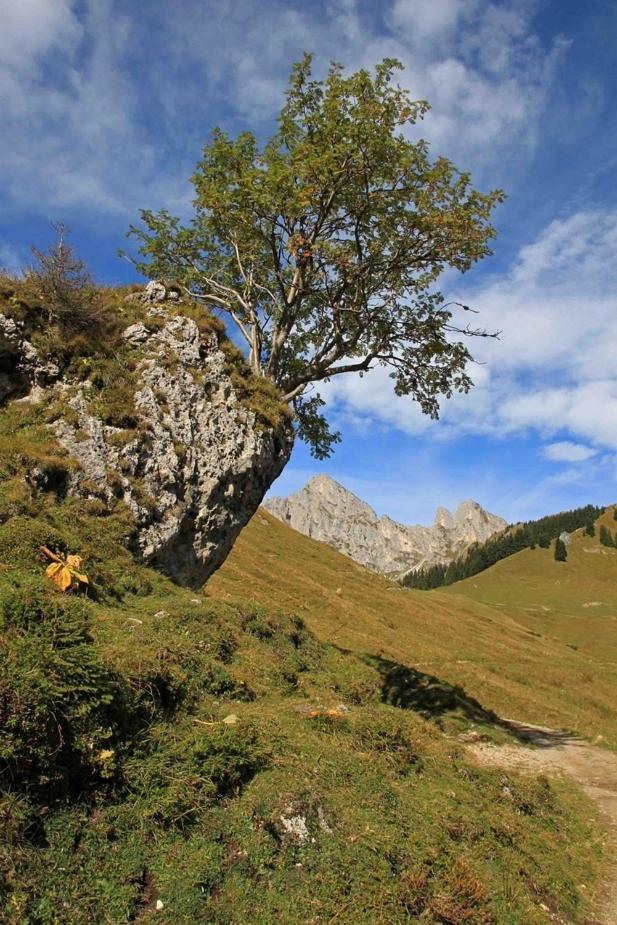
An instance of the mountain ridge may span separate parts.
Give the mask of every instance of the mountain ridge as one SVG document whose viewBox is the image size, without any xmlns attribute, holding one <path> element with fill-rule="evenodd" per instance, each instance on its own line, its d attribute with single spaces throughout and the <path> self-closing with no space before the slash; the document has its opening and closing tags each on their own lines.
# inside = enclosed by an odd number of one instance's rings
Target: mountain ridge
<svg viewBox="0 0 617 925">
<path fill-rule="evenodd" d="M 378 572 L 401 577 L 410 572 L 436 564 L 452 561 L 473 543 L 483 541 L 507 526 L 506 520 L 488 512 L 477 502 L 471 499 L 461 502 L 453 513 L 444 507 L 438 508 L 432 526 L 404 524 L 386 515 L 379 517 L 370 505 L 329 476 L 322 474 L 312 477 L 300 491 L 285 498 L 276 496 L 266 499 L 263 505 L 271 514 L 309 537 L 325 542 L 362 564 Z"/>
</svg>

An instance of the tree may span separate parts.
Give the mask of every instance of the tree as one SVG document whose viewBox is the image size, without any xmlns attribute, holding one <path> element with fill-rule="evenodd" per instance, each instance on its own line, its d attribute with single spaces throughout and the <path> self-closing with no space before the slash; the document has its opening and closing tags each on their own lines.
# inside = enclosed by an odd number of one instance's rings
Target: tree
<svg viewBox="0 0 617 925">
<path fill-rule="evenodd" d="M 611 548 L 615 548 L 615 540 L 612 533 L 608 527 L 603 524 L 600 527 L 600 536 L 599 534 L 600 543 L 605 546 Z"/>
<path fill-rule="evenodd" d="M 557 538 L 555 542 L 554 553 L 554 557 L 556 561 L 563 562 L 567 561 L 567 549 L 565 544 L 561 538 Z"/>
<path fill-rule="evenodd" d="M 591 537 L 595 537 L 595 527 L 594 523 L 591 520 L 585 527 L 585 534 Z"/>
<path fill-rule="evenodd" d="M 340 435 L 331 433 L 321 411 L 324 403 L 314 385 L 340 375 L 366 372 L 376 364 L 389 367 L 396 395 L 411 395 L 429 416 L 438 417 L 439 397 L 467 391 L 472 384 L 466 368 L 471 354 L 457 335 L 496 336 L 462 323 L 452 313 L 470 311 L 469 307 L 449 302 L 433 286 L 445 267 L 465 271 L 490 252 L 488 243 L 495 233 L 489 222 L 493 207 L 504 198 L 500 190 L 482 194 L 471 187 L 469 174 L 459 172 L 447 158 L 431 159 L 426 141 L 410 139 L 408 129 L 424 117 L 429 104 L 415 100 L 392 81 L 400 63 L 387 58 L 371 73 L 365 69 L 345 77 L 341 66 L 332 64 L 325 80 L 313 80 L 309 55 L 294 66 L 275 134 L 262 146 L 249 131 L 233 137 L 215 128 L 192 178 L 196 193 L 194 218 L 186 226 L 166 211 L 141 211 L 142 225 L 130 228 L 143 259 L 134 261 L 139 270 L 150 277 L 173 278 L 191 297 L 220 310 L 245 343 L 252 371 L 273 380 L 295 409 L 297 430 L 320 458 L 328 454 Z"/>
<path fill-rule="evenodd" d="M 78 257 L 67 240 L 68 230 L 61 222 L 53 225 L 57 236 L 55 241 L 45 252 L 36 247 L 31 248 L 35 263 L 26 270 L 24 277 L 25 284 L 32 288 L 37 298 L 43 302 L 48 321 L 57 323 L 68 332 L 93 331 L 101 324 L 101 311 L 94 282 L 83 260 Z"/>
</svg>

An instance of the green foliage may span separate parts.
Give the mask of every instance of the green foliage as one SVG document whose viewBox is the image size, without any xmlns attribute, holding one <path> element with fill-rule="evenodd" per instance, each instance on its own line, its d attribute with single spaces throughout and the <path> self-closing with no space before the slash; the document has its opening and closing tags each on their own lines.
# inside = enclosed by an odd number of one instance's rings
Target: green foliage
<svg viewBox="0 0 617 925">
<path fill-rule="evenodd" d="M 272 380 L 295 407 L 299 433 L 320 457 L 328 454 L 336 437 L 327 427 L 318 393 L 306 394 L 311 385 L 351 371 L 361 374 L 376 364 L 389 367 L 396 395 L 411 395 L 428 415 L 437 417 L 440 396 L 467 390 L 472 383 L 465 369 L 471 354 L 452 334 L 489 335 L 458 323 L 433 284 L 448 266 L 464 271 L 489 253 L 491 211 L 504 197 L 499 189 L 484 195 L 471 187 L 469 174 L 459 172 L 446 157 L 431 158 L 425 140 L 410 141 L 407 129 L 421 120 L 429 107 L 393 82 L 400 64 L 392 58 L 348 76 L 334 63 L 323 81 L 313 79 L 309 55 L 294 66 L 275 134 L 262 146 L 249 131 L 234 138 L 215 128 L 192 177 L 196 193 L 194 218 L 187 226 L 165 211 L 141 211 L 142 226 L 130 228 L 144 259 L 135 263 L 145 275 L 174 279 L 197 299 L 222 311 L 245 341 L 253 371 Z"/>
<path fill-rule="evenodd" d="M 585 534 L 590 537 L 594 537 L 595 535 L 595 525 L 593 521 L 591 521 L 585 525 Z"/>
<path fill-rule="evenodd" d="M 312 918 L 344 925 L 405 924 L 413 914 L 428 921 L 465 925 L 523 921 L 536 925 L 550 925 L 551 917 L 538 906 L 537 897 L 565 921 L 583 921 L 585 905 L 578 883 L 592 884 L 597 861 L 592 819 L 587 803 L 560 782 L 541 787 L 509 774 L 504 797 L 504 773 L 482 770 L 467 762 L 458 743 L 440 732 L 454 713 L 457 730 L 479 722 L 488 735 L 506 736 L 494 717 L 461 689 L 412 669 L 344 651 L 339 621 L 336 647 L 319 641 L 300 618 L 269 606 L 227 604 L 179 587 L 133 560 L 126 546 L 133 522 L 120 503 L 102 519 L 89 502 L 65 497 L 59 472 L 65 464 L 45 425 L 50 408 L 19 404 L 0 409 L 0 466 L 3 476 L 0 540 L 0 918 L 9 925 L 74 925 L 172 922 L 176 925 L 210 922 L 220 925 L 303 925 Z M 82 555 L 92 584 L 87 594 L 59 594 L 45 578 L 38 546 Z M 294 587 L 293 602 L 305 608 L 305 591 Z M 319 560 L 311 560 L 311 583 L 319 570 Z"/>
<path fill-rule="evenodd" d="M 567 548 L 564 542 L 558 537 L 555 542 L 554 553 L 554 557 L 556 561 L 561 562 L 565 562 L 567 559 Z"/>
<path fill-rule="evenodd" d="M 600 527 L 600 532 L 599 537 L 600 543 L 606 547 L 615 548 L 616 544 L 614 535 L 608 527 L 604 523 Z"/>
<path fill-rule="evenodd" d="M 35 581 L 7 590 L 0 602 L 1 629 L 0 654 L 0 782 L 9 787 L 22 787 L 28 792 L 34 789 L 59 799 L 67 793 L 86 790 L 95 782 L 113 775 L 116 740 L 115 729 L 120 725 L 123 701 L 122 685 L 112 669 L 105 664 L 91 638 L 89 612 L 80 599 L 62 598 L 56 593 L 45 594 Z"/>
<path fill-rule="evenodd" d="M 487 569 L 497 562 L 522 550 L 537 545 L 542 548 L 549 548 L 552 540 L 558 538 L 563 531 L 571 532 L 584 526 L 589 536 L 589 525 L 594 530 L 593 521 L 603 513 L 603 508 L 587 505 L 587 506 L 531 521 L 512 527 L 481 544 L 475 544 L 462 557 L 447 565 L 437 565 L 408 574 L 403 579 L 404 586 L 421 590 L 427 590 L 451 584 L 469 577 Z M 601 536 L 606 527 L 601 527 Z"/>
</svg>

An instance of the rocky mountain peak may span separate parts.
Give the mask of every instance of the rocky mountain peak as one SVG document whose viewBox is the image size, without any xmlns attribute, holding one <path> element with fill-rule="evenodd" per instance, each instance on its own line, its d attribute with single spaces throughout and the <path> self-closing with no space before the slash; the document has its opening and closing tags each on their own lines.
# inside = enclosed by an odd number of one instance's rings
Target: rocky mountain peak
<svg viewBox="0 0 617 925">
<path fill-rule="evenodd" d="M 432 526 L 406 525 L 386 516 L 378 517 L 371 506 L 327 475 L 317 475 L 310 479 L 300 491 L 285 498 L 271 497 L 263 504 L 270 513 L 304 534 L 327 543 L 364 565 L 376 571 L 399 576 L 411 571 L 438 563 L 450 561 L 460 555 L 474 542 L 481 542 L 507 526 L 504 520 L 484 510 L 479 503 L 471 499 L 462 502 L 453 514 L 443 506 L 438 509 Z"/>
</svg>

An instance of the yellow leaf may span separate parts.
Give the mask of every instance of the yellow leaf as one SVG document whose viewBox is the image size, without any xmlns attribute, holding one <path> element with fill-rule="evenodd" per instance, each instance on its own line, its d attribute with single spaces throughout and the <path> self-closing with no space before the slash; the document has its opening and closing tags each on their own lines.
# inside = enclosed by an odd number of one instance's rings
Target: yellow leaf
<svg viewBox="0 0 617 925">
<path fill-rule="evenodd" d="M 61 591 L 66 591 L 72 585 L 72 577 L 70 569 L 64 563 L 54 563 L 46 569 L 46 574 L 51 578 Z"/>
<path fill-rule="evenodd" d="M 66 558 L 66 562 L 69 567 L 76 569 L 80 568 L 83 561 L 82 557 L 78 555 L 68 555 Z"/>
<path fill-rule="evenodd" d="M 88 578 L 84 573 L 73 572 L 74 576 L 80 583 L 87 584 L 89 583 Z"/>
</svg>

